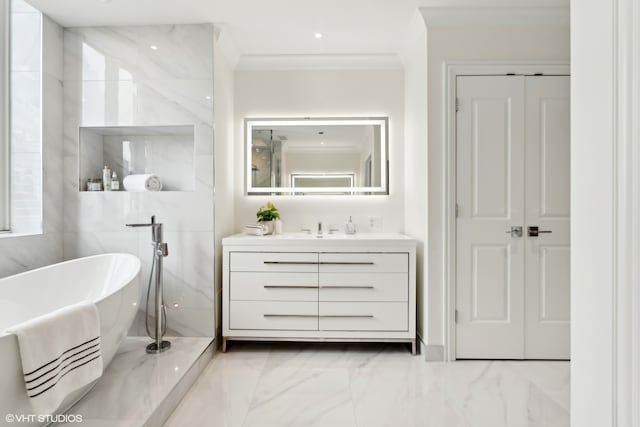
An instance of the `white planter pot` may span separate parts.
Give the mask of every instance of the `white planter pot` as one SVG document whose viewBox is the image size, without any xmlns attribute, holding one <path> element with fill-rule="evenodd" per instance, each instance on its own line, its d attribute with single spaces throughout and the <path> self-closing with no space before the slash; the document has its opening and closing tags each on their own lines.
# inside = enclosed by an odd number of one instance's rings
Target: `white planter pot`
<svg viewBox="0 0 640 427">
<path fill-rule="evenodd" d="M 274 228 L 274 221 L 262 221 L 258 223 L 264 226 L 266 230 L 264 234 L 266 235 L 273 234 Z"/>
</svg>

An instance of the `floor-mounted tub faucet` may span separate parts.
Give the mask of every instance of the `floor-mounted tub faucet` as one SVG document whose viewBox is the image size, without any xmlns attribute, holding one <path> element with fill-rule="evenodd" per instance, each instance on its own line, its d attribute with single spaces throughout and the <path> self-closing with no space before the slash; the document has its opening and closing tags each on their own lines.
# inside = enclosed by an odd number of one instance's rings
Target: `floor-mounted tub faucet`
<svg viewBox="0 0 640 427">
<path fill-rule="evenodd" d="M 163 242 L 163 223 L 155 223 L 155 215 L 152 215 L 150 223 L 142 224 L 126 224 L 127 227 L 151 227 L 152 234 L 153 260 L 148 285 L 145 318 L 145 324 L 148 335 L 156 341 L 150 344 L 146 348 L 147 353 L 159 353 L 169 349 L 171 345 L 169 341 L 163 341 L 163 337 L 166 331 L 166 309 L 163 299 L 163 257 L 168 256 L 168 244 Z M 155 272 L 155 334 L 151 333 L 148 323 L 148 311 L 151 282 Z"/>
</svg>

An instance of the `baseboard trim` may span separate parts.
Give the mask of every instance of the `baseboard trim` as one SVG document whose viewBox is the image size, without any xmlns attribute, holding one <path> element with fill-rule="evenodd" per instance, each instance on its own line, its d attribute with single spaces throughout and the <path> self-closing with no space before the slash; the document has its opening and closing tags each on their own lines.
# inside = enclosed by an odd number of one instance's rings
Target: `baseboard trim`
<svg viewBox="0 0 640 427">
<path fill-rule="evenodd" d="M 426 345 L 424 352 L 425 356 L 425 360 L 429 362 L 442 362 L 445 360 L 444 353 L 444 345 Z"/>
</svg>

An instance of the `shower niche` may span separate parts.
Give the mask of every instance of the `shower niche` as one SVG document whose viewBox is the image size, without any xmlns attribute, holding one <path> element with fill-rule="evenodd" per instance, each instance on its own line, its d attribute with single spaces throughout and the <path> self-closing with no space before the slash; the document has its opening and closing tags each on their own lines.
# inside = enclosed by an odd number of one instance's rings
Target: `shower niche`
<svg viewBox="0 0 640 427">
<path fill-rule="evenodd" d="M 79 188 L 81 192 L 88 191 L 88 181 L 93 180 L 101 180 L 103 175 L 103 166 L 108 166 L 110 170 L 116 172 L 120 185 L 120 191 L 125 191 L 123 181 L 126 176 L 134 174 L 155 174 L 162 182 L 162 191 L 195 191 L 195 174 L 194 125 L 173 125 L 171 126 L 126 126 L 104 127 L 81 127 L 79 138 Z"/>
</svg>

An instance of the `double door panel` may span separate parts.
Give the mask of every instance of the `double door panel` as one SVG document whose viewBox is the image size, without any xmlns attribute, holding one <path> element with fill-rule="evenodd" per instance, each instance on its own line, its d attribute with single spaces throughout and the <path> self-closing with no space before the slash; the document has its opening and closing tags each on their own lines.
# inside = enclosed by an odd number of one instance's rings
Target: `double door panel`
<svg viewBox="0 0 640 427">
<path fill-rule="evenodd" d="M 459 109 L 457 116 L 457 186 L 456 329 L 456 358 L 518 359 L 567 359 L 569 355 L 569 79 L 565 76 L 458 76 L 457 86 Z"/>
</svg>

